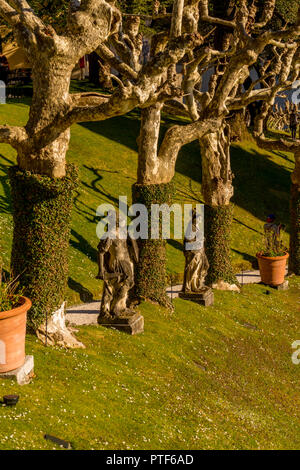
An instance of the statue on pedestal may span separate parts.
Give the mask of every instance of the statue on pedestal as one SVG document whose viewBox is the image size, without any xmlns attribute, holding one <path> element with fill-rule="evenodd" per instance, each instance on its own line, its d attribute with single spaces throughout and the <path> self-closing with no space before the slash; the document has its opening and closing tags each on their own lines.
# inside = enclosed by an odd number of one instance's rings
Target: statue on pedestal
<svg viewBox="0 0 300 470">
<path fill-rule="evenodd" d="M 205 285 L 205 280 L 209 269 L 209 265 L 204 246 L 204 241 L 198 241 L 196 236 L 191 240 L 186 236 L 184 240 L 185 269 L 184 274 L 184 281 L 181 293 L 180 291 L 179 297 L 188 300 L 192 300 L 205 306 L 212 305 L 214 301 L 213 290 Z M 196 234 L 197 226 L 197 216 L 196 211 L 193 211 L 191 223 L 192 227 L 192 232 Z M 193 249 L 189 249 L 191 244 L 194 244 Z"/>
<path fill-rule="evenodd" d="M 131 334 L 135 334 L 143 331 L 144 319 L 132 306 L 130 292 L 134 287 L 134 269 L 139 255 L 137 241 L 130 238 L 124 239 L 120 238 L 119 229 L 116 228 L 115 236 L 100 240 L 98 247 L 98 264 L 99 270 L 97 278 L 104 281 L 103 291 L 100 312 L 98 319 L 99 324 L 120 329 Z"/>
</svg>

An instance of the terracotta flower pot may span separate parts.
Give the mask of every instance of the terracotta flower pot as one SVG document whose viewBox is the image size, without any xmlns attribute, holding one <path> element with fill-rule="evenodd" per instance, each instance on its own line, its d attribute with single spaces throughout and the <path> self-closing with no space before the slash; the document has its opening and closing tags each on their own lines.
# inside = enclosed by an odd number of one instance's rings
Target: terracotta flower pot
<svg viewBox="0 0 300 470">
<path fill-rule="evenodd" d="M 21 305 L 9 311 L 4 312 L 0 312 L 0 373 L 8 372 L 22 366 L 25 361 L 25 346 L 26 326 L 27 312 L 31 307 L 31 301 L 25 297 L 21 297 Z"/>
<path fill-rule="evenodd" d="M 257 256 L 262 283 L 272 286 L 276 286 L 280 285 L 284 282 L 286 270 L 286 266 L 289 256 L 288 252 L 286 255 L 277 257 L 268 257 L 261 255 L 263 254 L 258 253 Z"/>
</svg>

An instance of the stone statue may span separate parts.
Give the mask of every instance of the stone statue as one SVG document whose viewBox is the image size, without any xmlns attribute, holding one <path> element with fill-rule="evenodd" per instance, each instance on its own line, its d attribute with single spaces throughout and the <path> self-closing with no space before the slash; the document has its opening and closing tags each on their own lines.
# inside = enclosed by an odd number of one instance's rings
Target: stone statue
<svg viewBox="0 0 300 470">
<path fill-rule="evenodd" d="M 183 292 L 197 292 L 201 290 L 205 285 L 205 279 L 207 275 L 209 267 L 207 256 L 206 256 L 204 247 L 200 248 L 202 249 L 188 251 L 184 249 L 185 261 L 185 268 L 184 277 Z"/>
<path fill-rule="evenodd" d="M 107 326 L 115 327 L 124 330 L 133 334 L 143 331 L 143 317 L 135 310 L 132 307 L 129 294 L 134 286 L 134 271 L 135 265 L 138 261 L 138 246 L 136 241 L 128 237 L 127 239 L 121 239 L 119 235 L 119 229 L 116 228 L 115 238 L 108 238 L 100 241 L 98 245 L 98 262 L 99 270 L 97 278 L 104 281 L 102 298 L 98 323 Z"/>
<path fill-rule="evenodd" d="M 179 295 L 183 299 L 196 301 L 196 302 L 206 306 L 213 304 L 213 293 L 211 289 L 205 285 L 205 280 L 208 272 L 209 266 L 208 260 L 205 251 L 204 244 L 199 242 L 199 246 L 192 250 L 187 250 L 187 243 L 196 243 L 196 237 L 191 240 L 185 237 L 184 242 L 185 267 L 184 276 L 184 281 L 182 291 Z M 195 234 L 197 226 L 196 212 L 193 210 L 191 223 L 193 232 Z"/>
</svg>

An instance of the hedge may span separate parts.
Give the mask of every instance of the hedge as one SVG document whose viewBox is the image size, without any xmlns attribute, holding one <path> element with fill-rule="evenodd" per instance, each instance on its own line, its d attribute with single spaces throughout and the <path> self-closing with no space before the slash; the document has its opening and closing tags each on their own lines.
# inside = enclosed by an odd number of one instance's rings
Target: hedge
<svg viewBox="0 0 300 470">
<path fill-rule="evenodd" d="M 68 275 L 68 250 L 70 234 L 73 194 L 78 184 L 77 169 L 72 165 L 68 165 L 65 178 L 56 179 L 23 171 L 16 166 L 10 168 L 9 173 L 12 192 L 14 229 L 11 264 L 11 269 L 14 276 L 19 276 L 20 286 L 25 289 L 25 294 L 33 301 L 33 307 L 29 313 L 28 322 L 29 327 L 35 329 L 45 321 L 46 314 L 51 315 L 56 309 L 60 307 L 65 298 Z"/>
<path fill-rule="evenodd" d="M 136 272 L 136 293 L 139 298 L 148 299 L 168 307 L 170 306 L 170 301 L 166 294 L 167 284 L 166 261 L 166 241 L 161 238 L 157 240 L 139 240 L 140 252 L 140 257 Z M 150 215 L 151 208 L 151 204 L 166 204 L 171 205 L 175 192 L 175 187 L 172 182 L 167 184 L 155 184 L 147 185 L 135 184 L 133 187 L 133 199 L 134 203 L 145 204 Z M 151 221 L 149 216 L 149 233 L 151 233 L 150 225 Z"/>
<path fill-rule="evenodd" d="M 220 280 L 233 284 L 237 283 L 231 262 L 230 241 L 230 235 L 233 216 L 233 205 L 219 206 L 211 206 L 205 205 L 205 245 L 206 253 L 210 265 L 206 281 L 209 286 Z"/>
<path fill-rule="evenodd" d="M 292 184 L 291 191 L 290 207 L 291 221 L 290 244 L 290 252 L 289 267 L 289 271 L 297 275 L 300 275 L 300 189 L 298 185 Z"/>
</svg>

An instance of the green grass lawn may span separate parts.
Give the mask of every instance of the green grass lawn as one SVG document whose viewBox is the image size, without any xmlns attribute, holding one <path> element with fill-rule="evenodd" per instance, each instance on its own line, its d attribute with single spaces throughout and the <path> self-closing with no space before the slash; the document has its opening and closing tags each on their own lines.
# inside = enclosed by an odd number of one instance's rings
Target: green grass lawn
<svg viewBox="0 0 300 470">
<path fill-rule="evenodd" d="M 171 314 L 152 304 L 141 304 L 141 310 L 145 318 L 145 333 L 134 337 L 98 326 L 80 328 L 78 336 L 87 346 L 86 350 L 66 351 L 62 349 L 46 348 L 30 335 L 27 341 L 27 353 L 34 354 L 36 376 L 30 385 L 20 387 L 9 381 L 0 381 L 0 396 L 10 393 L 20 393 L 20 401 L 16 408 L 0 407 L 0 449 L 55 449 L 55 445 L 44 440 L 43 435 L 48 433 L 71 442 L 74 449 L 300 449 L 300 366 L 293 365 L 291 344 L 299 338 L 299 308 L 300 278 L 291 278 L 291 291 L 279 292 L 272 290 L 270 295 L 266 295 L 266 287 L 258 285 L 244 287 L 241 294 L 216 292 L 215 306 L 207 308 L 179 299 L 175 300 L 175 313 Z"/>
<path fill-rule="evenodd" d="M 95 211 L 102 202 L 117 204 L 119 195 L 126 195 L 130 204 L 132 184 L 136 181 L 137 163 L 137 147 L 136 140 L 139 130 L 139 116 L 135 112 L 130 115 L 98 123 L 89 123 L 73 126 L 68 160 L 79 165 L 81 185 L 75 199 L 70 250 L 70 272 L 68 296 L 69 304 L 73 304 L 99 297 L 99 282 L 95 279 L 96 271 L 96 248 L 97 244 Z M 232 164 L 235 177 L 235 195 L 233 199 L 235 206 L 235 216 L 232 234 L 232 256 L 234 265 L 237 272 L 242 268 L 250 268 L 256 264 L 255 254 L 262 240 L 262 229 L 266 216 L 271 212 L 276 212 L 279 221 L 288 224 L 290 174 L 294 165 L 292 154 L 270 153 L 260 150 L 251 141 L 232 145 Z M 194 202 L 201 201 L 201 162 L 198 143 L 196 142 L 183 148 L 178 159 L 175 180 L 177 191 L 176 202 Z M 12 220 L 10 202 L 10 193 L 7 172 L 8 167 L 15 163 L 15 153 L 8 145 L 0 145 L 0 245 L 6 268 L 8 268 L 12 235 Z M 13 125 L 26 123 L 28 108 L 25 102 L 15 101 L 6 105 L 0 105 L 0 122 Z M 183 245 L 177 241 L 171 241 L 168 246 L 168 273 L 183 275 L 184 259 L 181 249 Z M 83 85 L 79 82 L 74 82 L 71 87 L 75 91 L 80 91 Z M 169 120 L 163 120 L 163 131 L 173 123 Z M 284 239 L 288 245 L 288 233 Z"/>
<path fill-rule="evenodd" d="M 266 287 L 256 285 L 244 287 L 241 293 L 215 292 L 215 306 L 207 308 L 177 299 L 173 315 L 152 304 L 142 304 L 140 308 L 145 318 L 145 334 L 134 337 L 98 326 L 79 328 L 78 337 L 87 346 L 85 350 L 68 351 L 57 348 L 46 348 L 33 336 L 27 336 L 27 354 L 34 354 L 36 376 L 30 385 L 20 387 L 9 381 L 0 381 L 0 396 L 11 393 L 20 393 L 20 401 L 16 408 L 0 407 L 0 449 L 46 449 L 56 447 L 42 438 L 45 432 L 70 441 L 75 449 L 300 449 L 300 366 L 293 365 L 291 344 L 299 338 L 299 306 L 300 278 L 293 277 L 289 291 L 266 293 Z M 74 205 L 70 251 L 69 305 L 99 297 L 100 286 L 96 279 L 96 207 L 103 202 L 117 203 L 118 195 L 127 195 L 130 203 L 132 185 L 136 179 L 137 161 L 136 142 L 139 126 L 138 113 L 100 123 L 92 123 L 73 126 L 68 160 L 79 165 L 81 183 Z M 267 213 L 276 212 L 279 221 L 288 224 L 290 174 L 294 164 L 291 154 L 261 152 L 252 142 L 232 145 L 232 164 L 235 175 L 235 217 L 232 236 L 232 256 L 236 271 L 255 265 L 255 254 L 261 241 L 263 224 Z M 198 143 L 184 147 L 179 156 L 175 181 L 177 188 L 177 202 L 201 202 L 201 164 Z M 7 170 L 15 161 L 15 153 L 8 145 L 0 145 L 0 238 L 1 254 L 8 270 L 12 233 L 12 220 Z M 28 108 L 26 102 L 15 102 L 0 106 L 0 123 L 19 124 L 26 123 Z M 183 274 L 183 257 L 180 243 L 172 241 L 168 246 L 168 272 L 174 274 Z M 172 122 L 165 120 L 163 124 L 164 131 Z M 288 232 L 284 238 L 288 244 Z"/>
</svg>

